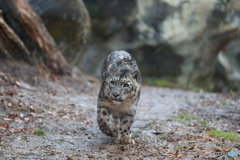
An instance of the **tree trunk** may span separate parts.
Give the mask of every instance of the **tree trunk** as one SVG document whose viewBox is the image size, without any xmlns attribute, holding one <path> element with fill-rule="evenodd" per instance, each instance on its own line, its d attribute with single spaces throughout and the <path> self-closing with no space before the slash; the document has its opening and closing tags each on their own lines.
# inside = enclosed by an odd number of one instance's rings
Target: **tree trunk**
<svg viewBox="0 0 240 160">
<path fill-rule="evenodd" d="M 8 25 L 4 20 L 2 16 L 2 12 L 0 9 L 0 43 L 1 49 L 4 55 L 2 55 L 6 58 L 20 59 L 24 59 L 24 60 L 28 61 L 28 56 L 30 55 L 28 50 L 23 43 L 12 29 Z"/>
<path fill-rule="evenodd" d="M 43 23 L 41 19 L 31 8 L 24 0 L 4 0 L 4 2 L 8 8 L 11 15 L 20 23 L 27 34 L 38 46 L 43 52 L 46 58 L 46 65 L 56 73 L 60 74 L 64 74 L 71 75 L 71 70 L 66 60 L 61 53 L 50 34 L 48 32 Z"/>
</svg>

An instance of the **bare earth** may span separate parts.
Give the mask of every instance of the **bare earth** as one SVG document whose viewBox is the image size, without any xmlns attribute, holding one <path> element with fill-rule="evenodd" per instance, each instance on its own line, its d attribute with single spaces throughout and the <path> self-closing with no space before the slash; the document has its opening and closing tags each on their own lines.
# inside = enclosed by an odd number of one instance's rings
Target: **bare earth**
<svg viewBox="0 0 240 160">
<path fill-rule="evenodd" d="M 139 160 L 156 159 L 222 159 L 220 155 L 218 156 L 212 154 L 212 152 L 217 152 L 221 153 L 230 152 L 236 152 L 239 156 L 225 156 L 225 158 L 234 159 L 240 159 L 240 106 L 239 93 L 225 94 L 204 93 L 189 91 L 178 89 L 168 89 L 153 87 L 143 86 L 136 119 L 133 128 L 133 136 L 136 142 L 136 145 L 117 144 L 113 143 L 113 139 L 104 135 L 98 128 L 96 121 L 96 109 L 97 97 L 99 86 L 89 81 L 81 82 L 72 78 L 60 77 L 56 77 L 54 83 L 53 81 L 35 78 L 33 82 L 29 83 L 26 81 L 15 79 L 0 71 L 0 159 L 67 159 L 71 160 L 76 159 L 135 159 Z M 233 140 L 227 138 L 215 137 L 208 134 L 211 129 L 216 129 L 238 134 L 237 139 Z M 185 115 L 196 116 L 185 120 L 181 115 Z M 46 133 L 39 133 L 42 131 Z"/>
</svg>

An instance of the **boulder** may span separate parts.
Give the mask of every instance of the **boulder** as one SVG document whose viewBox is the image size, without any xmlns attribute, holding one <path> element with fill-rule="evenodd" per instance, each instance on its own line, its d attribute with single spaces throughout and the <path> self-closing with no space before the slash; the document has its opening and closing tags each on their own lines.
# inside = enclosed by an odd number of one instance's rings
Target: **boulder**
<svg viewBox="0 0 240 160">
<path fill-rule="evenodd" d="M 68 62 L 72 66 L 77 66 L 79 67 L 82 62 L 81 60 L 82 56 L 83 50 L 87 42 L 91 29 L 91 23 L 89 15 L 87 10 L 82 0 L 50 0 L 46 1 L 38 0 L 26 0 L 37 14 L 41 17 L 45 25 L 49 32 L 52 36 Z M 41 52 L 29 38 L 25 33 L 21 27 L 11 16 L 6 9 L 3 2 L 0 2 L 0 7 L 3 11 L 3 15 L 5 19 L 8 23 L 14 30 L 34 56 L 34 58 L 41 59 Z"/>
<path fill-rule="evenodd" d="M 99 76 L 99 71 L 102 60 L 105 55 L 113 50 L 125 50 L 131 53 L 139 64 L 143 77 L 150 77 L 159 78 L 176 82 L 188 88 L 200 88 L 208 90 L 214 88 L 214 75 L 218 61 L 218 55 L 221 50 L 229 44 L 240 31 L 240 2 L 236 0 L 229 1 L 225 0 L 197 1 L 193 0 L 181 1 L 183 0 L 135 0 L 131 1 L 112 0 L 111 2 L 104 0 L 96 0 L 92 1 L 84 1 L 92 19 L 93 29 L 93 33 L 88 48 L 83 57 L 85 63 L 83 63 L 87 71 Z M 93 57 L 99 55 L 99 59 L 93 59 Z"/>
</svg>

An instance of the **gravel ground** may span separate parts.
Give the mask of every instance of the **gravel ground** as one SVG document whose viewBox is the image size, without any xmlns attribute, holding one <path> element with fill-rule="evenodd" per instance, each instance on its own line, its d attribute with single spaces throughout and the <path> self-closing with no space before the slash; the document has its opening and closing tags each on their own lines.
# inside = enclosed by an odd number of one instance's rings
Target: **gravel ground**
<svg viewBox="0 0 240 160">
<path fill-rule="evenodd" d="M 239 93 L 218 94 L 214 93 L 196 92 L 179 89 L 172 89 L 143 86 L 141 96 L 138 107 L 136 119 L 133 126 L 134 138 L 137 144 L 133 145 L 114 144 L 113 139 L 104 135 L 98 128 L 96 121 L 96 109 L 97 97 L 99 86 L 92 81 L 82 82 L 73 78 L 59 77 L 55 77 L 55 81 L 41 79 L 37 79 L 34 83 L 30 83 L 7 76 L 1 72 L 0 75 L 0 159 L 67 159 L 71 160 L 78 159 L 134 159 L 138 160 L 159 159 L 220 159 L 224 158 L 233 159 L 239 159 L 240 149 L 240 106 Z M 221 130 L 236 136 L 234 139 L 212 136 L 209 132 L 214 129 Z M 238 156 L 223 156 L 230 151 L 238 154 Z"/>
</svg>

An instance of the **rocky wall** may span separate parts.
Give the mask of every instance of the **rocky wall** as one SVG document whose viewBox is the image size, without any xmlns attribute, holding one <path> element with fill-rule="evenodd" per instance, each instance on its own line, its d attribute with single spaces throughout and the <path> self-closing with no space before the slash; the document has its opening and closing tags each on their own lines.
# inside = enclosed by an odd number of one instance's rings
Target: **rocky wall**
<svg viewBox="0 0 240 160">
<path fill-rule="evenodd" d="M 99 0 L 87 1 L 85 3 L 91 16 L 93 27 L 91 39 L 84 57 L 84 61 L 83 68 L 87 71 L 99 76 L 99 70 L 103 57 L 109 52 L 113 50 L 125 50 L 130 52 L 137 61 L 144 77 L 153 77 L 168 80 L 179 83 L 184 86 L 190 88 L 199 87 L 207 90 L 214 89 L 214 83 L 219 79 L 221 82 L 221 77 L 214 78 L 215 71 L 219 63 L 218 58 L 218 53 L 222 50 L 239 34 L 240 24 L 240 1 L 236 0 L 226 1 L 228 0 L 212 0 L 208 1 L 202 0 L 173 0 L 134 0 L 130 1 L 122 0 L 114 0 L 110 1 L 104 0 Z M 101 58 L 95 59 L 91 58 L 98 55 Z M 223 69 L 223 76 L 225 74 Z"/>
</svg>

